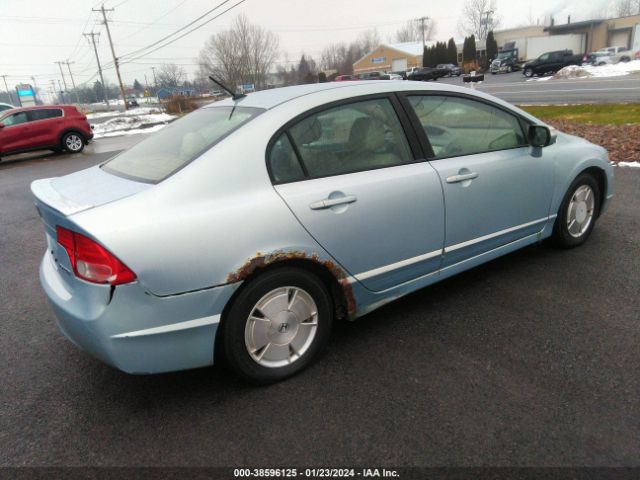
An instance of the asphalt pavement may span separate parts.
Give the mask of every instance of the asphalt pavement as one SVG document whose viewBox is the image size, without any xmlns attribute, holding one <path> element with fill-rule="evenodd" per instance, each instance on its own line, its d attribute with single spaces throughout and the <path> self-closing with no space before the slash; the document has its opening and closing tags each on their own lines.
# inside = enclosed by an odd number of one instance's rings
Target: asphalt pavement
<svg viewBox="0 0 640 480">
<path fill-rule="evenodd" d="M 466 466 L 640 466 L 640 198 L 640 170 L 616 168 L 616 197 L 584 247 L 562 251 L 543 245 L 530 247 L 413 294 L 352 323 L 339 323 L 322 358 L 307 371 L 285 382 L 261 388 L 245 385 L 219 367 L 152 376 L 132 376 L 112 369 L 79 350 L 61 335 L 38 281 L 38 265 L 45 248 L 43 228 L 30 198 L 29 185 L 33 179 L 62 175 L 99 163 L 113 153 L 34 157 L 0 165 L 0 373 L 0 466 L 68 465 L 117 466 L 317 466 L 321 465 Z"/>
<path fill-rule="evenodd" d="M 557 79 L 546 77 L 538 77 L 531 79 L 524 77 L 521 72 L 514 72 L 507 74 L 485 74 L 485 81 L 471 88 L 491 94 L 511 103 L 518 104 L 565 104 L 588 103 L 613 103 L 636 102 L 640 101 L 640 74 L 634 74 L 616 77 L 565 79 Z M 462 77 L 439 78 L 438 82 L 460 85 L 471 85 L 462 83 Z"/>
</svg>

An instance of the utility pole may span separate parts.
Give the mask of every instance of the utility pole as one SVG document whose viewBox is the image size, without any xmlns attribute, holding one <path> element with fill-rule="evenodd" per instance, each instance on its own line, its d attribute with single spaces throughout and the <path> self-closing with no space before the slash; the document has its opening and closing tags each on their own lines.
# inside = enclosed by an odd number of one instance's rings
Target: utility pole
<svg viewBox="0 0 640 480">
<path fill-rule="evenodd" d="M 95 37 L 101 34 L 92 32 L 90 33 L 83 33 L 84 36 L 92 39 L 90 41 L 92 42 L 96 58 L 99 73 L 103 89 L 103 94 L 108 110 L 110 110 L 110 105 L 108 99 L 107 92 L 107 88 L 104 79 L 100 62 L 96 45 Z"/>
<path fill-rule="evenodd" d="M 117 76 L 123 100 L 125 110 L 128 110 L 128 107 L 125 92 L 120 73 L 119 64 L 114 48 L 106 15 L 106 11 L 114 11 L 114 9 L 105 9 L 103 3 L 100 9 L 92 9 L 92 11 L 100 11 L 102 14 L 108 37 L 116 71 Z"/>
<path fill-rule="evenodd" d="M 484 12 L 481 13 L 481 18 L 480 33 L 482 34 L 481 39 L 486 39 L 488 35 L 489 23 L 489 17 L 495 12 L 491 10 Z M 483 22 L 482 18 L 483 16 L 487 16 L 486 17 Z M 484 30 L 483 32 L 482 25 L 484 22 Z"/>
<path fill-rule="evenodd" d="M 157 90 L 157 81 L 155 72 L 156 68 L 154 65 L 153 67 L 151 67 L 153 73 L 154 83 L 154 90 Z"/>
<path fill-rule="evenodd" d="M 64 95 L 64 92 L 60 83 L 60 82 L 59 78 L 57 81 L 59 90 L 59 96 L 61 99 L 62 100 L 61 103 L 66 103 Z"/>
<path fill-rule="evenodd" d="M 422 35 L 423 47 L 426 46 L 426 22 L 431 19 L 429 18 L 431 17 L 424 17 L 418 18 L 418 19 L 415 21 L 420 22 L 421 26 Z"/>
<path fill-rule="evenodd" d="M 9 97 L 9 101 L 12 105 L 13 103 L 13 101 L 11 93 L 8 88 L 6 79 L 7 75 L 1 75 L 2 79 L 3 77 L 6 92 Z"/>
<path fill-rule="evenodd" d="M 31 79 L 33 83 L 34 99 L 36 101 L 36 105 L 37 103 L 38 90 L 37 87 L 36 80 L 34 76 L 31 76 Z M 41 99 L 42 101 L 42 98 Z"/>
<path fill-rule="evenodd" d="M 76 62 L 70 62 L 67 58 L 67 62 L 61 62 L 67 65 L 72 84 L 74 90 L 77 103 L 78 104 L 80 104 L 79 96 L 74 80 L 70 66 L 72 64 Z"/>
<path fill-rule="evenodd" d="M 64 91 L 67 92 L 68 92 L 68 88 L 67 86 L 65 77 L 63 72 L 62 65 L 65 62 L 58 61 L 53 63 L 58 64 L 64 85 Z M 64 93 L 63 95 L 63 104 L 64 102 Z"/>
</svg>

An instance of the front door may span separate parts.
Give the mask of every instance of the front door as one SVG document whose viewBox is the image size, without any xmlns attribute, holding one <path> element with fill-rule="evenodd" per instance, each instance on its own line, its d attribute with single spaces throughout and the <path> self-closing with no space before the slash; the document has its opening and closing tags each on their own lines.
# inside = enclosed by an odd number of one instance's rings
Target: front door
<svg viewBox="0 0 640 480">
<path fill-rule="evenodd" d="M 444 238 L 444 213 L 441 187 L 437 172 L 412 149 L 390 98 L 381 97 L 340 105 L 310 115 L 290 127 L 273 146 L 270 156 L 271 170 L 277 191 L 301 223 L 322 247 L 326 250 L 353 276 L 371 290 L 380 291 L 439 270 Z"/>
<path fill-rule="evenodd" d="M 462 96 L 430 95 L 410 95 L 407 100 L 425 131 L 434 153 L 432 164 L 438 173 L 443 186 L 446 209 L 446 240 L 443 266 L 453 265 L 485 252 L 541 231 L 548 218 L 553 189 L 553 165 L 540 149 L 534 150 L 528 146 L 520 118 L 496 105 Z"/>
<path fill-rule="evenodd" d="M 31 142 L 27 112 L 19 112 L 4 117 L 0 122 L 5 126 L 0 129 L 0 153 L 5 154 L 25 149 L 31 147 Z"/>
</svg>

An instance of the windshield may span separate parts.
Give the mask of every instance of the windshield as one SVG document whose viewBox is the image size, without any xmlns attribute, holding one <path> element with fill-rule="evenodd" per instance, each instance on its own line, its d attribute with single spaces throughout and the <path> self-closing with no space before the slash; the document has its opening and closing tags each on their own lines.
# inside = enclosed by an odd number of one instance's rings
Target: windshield
<svg viewBox="0 0 640 480">
<path fill-rule="evenodd" d="M 200 109 L 176 121 L 104 164 L 102 168 L 108 172 L 124 177 L 149 183 L 156 183 L 171 175 L 199 156 L 218 142 L 263 111 L 262 109 L 242 107 L 215 107 Z"/>
</svg>

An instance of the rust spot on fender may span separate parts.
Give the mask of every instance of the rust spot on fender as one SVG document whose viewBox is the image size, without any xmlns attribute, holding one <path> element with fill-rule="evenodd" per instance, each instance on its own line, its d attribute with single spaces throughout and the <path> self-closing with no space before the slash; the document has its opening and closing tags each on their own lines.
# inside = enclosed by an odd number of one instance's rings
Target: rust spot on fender
<svg viewBox="0 0 640 480">
<path fill-rule="evenodd" d="M 348 274 L 341 267 L 331 260 L 320 260 L 317 253 L 308 254 L 302 251 L 278 251 L 268 254 L 263 254 L 257 251 L 256 256 L 249 259 L 240 267 L 227 275 L 227 283 L 233 283 L 241 281 L 252 275 L 257 269 L 262 268 L 277 262 L 296 259 L 302 259 L 309 260 L 322 265 L 328 269 L 337 281 L 344 295 L 348 314 L 351 318 L 356 312 L 356 303 L 352 287 L 348 279 Z"/>
</svg>

